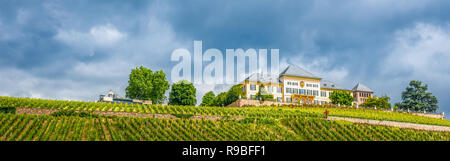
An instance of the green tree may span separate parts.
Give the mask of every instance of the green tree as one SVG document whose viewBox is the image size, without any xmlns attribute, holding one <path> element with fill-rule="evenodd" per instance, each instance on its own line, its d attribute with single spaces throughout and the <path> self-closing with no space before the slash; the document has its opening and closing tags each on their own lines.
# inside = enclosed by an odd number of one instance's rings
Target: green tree
<svg viewBox="0 0 450 161">
<path fill-rule="evenodd" d="M 256 99 L 257 98 L 261 101 L 272 101 L 274 100 L 274 96 L 268 92 L 267 91 L 264 86 L 264 85 L 261 84 L 261 85 L 256 95 Z"/>
<path fill-rule="evenodd" d="M 213 105 L 216 106 L 221 106 L 219 107 L 226 106 L 225 101 L 226 103 L 226 100 L 227 92 L 223 92 L 219 94 L 215 97 Z"/>
<path fill-rule="evenodd" d="M 204 95 L 202 99 L 202 104 L 201 102 L 200 106 L 213 106 L 214 101 L 215 97 L 215 93 L 214 95 L 213 91 L 210 91 L 208 92 Z"/>
<path fill-rule="evenodd" d="M 332 103 L 333 104 L 348 105 L 352 105 L 353 99 L 353 98 L 349 92 L 343 91 L 333 91 L 329 97 Z"/>
<path fill-rule="evenodd" d="M 154 72 L 150 69 L 142 66 L 132 69 L 132 70 L 129 76 L 128 86 L 126 89 L 126 97 L 133 99 L 147 100 L 151 100 L 155 104 L 159 104 L 163 102 L 166 98 L 164 94 L 169 87 L 169 84 L 166 78 L 165 74 L 162 70 Z"/>
<path fill-rule="evenodd" d="M 372 97 L 365 100 L 363 104 L 361 104 L 361 106 L 368 107 L 374 107 L 386 109 L 390 109 L 391 108 L 391 104 L 389 103 L 390 97 L 386 96 L 383 96 L 379 98 L 375 97 Z"/>
<path fill-rule="evenodd" d="M 177 82 L 173 84 L 172 83 L 172 88 L 169 97 L 169 104 L 172 105 L 190 105 L 192 106 L 196 104 L 197 103 L 196 96 L 196 90 L 194 86 L 191 82 L 185 80 L 181 80 Z"/>
<path fill-rule="evenodd" d="M 226 106 L 234 102 L 238 99 L 239 99 L 240 95 L 242 98 L 243 94 L 243 90 L 241 86 L 242 85 L 236 85 L 232 86 L 226 93 L 226 96 L 224 104 L 224 106 Z"/>
<path fill-rule="evenodd" d="M 436 97 L 432 95 L 432 93 L 427 92 L 428 88 L 427 84 L 422 85 L 422 82 L 417 80 L 412 80 L 406 88 L 406 89 L 407 90 L 402 92 L 402 101 L 403 102 L 395 104 L 401 109 L 408 109 L 414 111 L 421 111 L 434 112 L 439 108 L 437 105 L 438 101 Z"/>
</svg>

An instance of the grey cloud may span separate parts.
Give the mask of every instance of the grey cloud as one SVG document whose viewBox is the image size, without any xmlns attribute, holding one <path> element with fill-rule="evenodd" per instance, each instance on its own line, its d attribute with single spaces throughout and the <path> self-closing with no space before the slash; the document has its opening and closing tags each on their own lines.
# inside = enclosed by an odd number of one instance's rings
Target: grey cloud
<svg viewBox="0 0 450 161">
<path fill-rule="evenodd" d="M 423 24 L 429 33 L 438 32 L 444 36 L 448 35 L 448 23 L 450 22 L 449 1 L 441 0 L 422 1 L 412 0 L 390 1 L 386 0 L 338 1 L 204 1 L 135 1 L 131 2 L 117 1 L 69 1 L 48 0 L 44 1 L 0 1 L 0 63 L 1 75 L 0 94 L 15 96 L 35 96 L 87 100 L 96 99 L 98 94 L 111 88 L 123 95 L 129 72 L 135 66 L 143 65 L 156 70 L 162 69 L 169 75 L 170 68 L 177 62 L 170 62 L 170 53 L 177 48 L 185 48 L 192 51 L 193 40 L 203 40 L 203 49 L 217 48 L 222 51 L 226 48 L 279 48 L 282 61 L 304 67 L 318 75 L 349 88 L 357 82 L 361 82 L 376 90 L 378 95 L 387 94 L 398 102 L 400 93 L 411 79 L 420 79 L 426 82 L 441 101 L 440 105 L 444 111 L 449 111 L 450 102 L 446 101 L 446 93 L 450 88 L 446 83 L 449 66 L 443 65 L 448 59 L 448 50 L 438 50 L 447 39 L 438 41 L 433 35 L 433 43 L 439 46 L 425 45 L 426 41 L 421 40 L 416 42 L 417 48 L 410 46 L 403 47 L 399 40 L 409 38 L 405 32 L 411 32 L 413 36 L 422 30 L 417 28 L 417 24 Z M 224 91 L 230 87 L 198 86 L 197 99 L 209 90 Z M 106 32 L 90 32 L 96 29 L 122 35 L 111 39 L 103 39 Z M 423 64 L 399 61 L 405 58 L 424 60 Z M 407 53 L 414 49 L 418 53 Z"/>
</svg>

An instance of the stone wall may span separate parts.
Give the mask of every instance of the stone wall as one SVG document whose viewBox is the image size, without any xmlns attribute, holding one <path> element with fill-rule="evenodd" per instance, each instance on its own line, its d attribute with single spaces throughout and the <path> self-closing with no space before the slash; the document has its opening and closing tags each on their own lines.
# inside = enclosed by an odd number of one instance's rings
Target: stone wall
<svg viewBox="0 0 450 161">
<path fill-rule="evenodd" d="M 243 99 L 239 99 L 227 106 L 228 107 L 237 107 L 254 106 L 283 106 L 296 105 L 300 105 L 297 103 L 290 103 L 282 102 L 264 101 L 255 100 Z"/>
<path fill-rule="evenodd" d="M 256 106 L 301 106 L 300 104 L 296 103 L 277 102 L 267 101 L 261 102 L 263 101 L 255 100 L 243 99 L 239 99 L 227 106 L 228 107 L 237 107 Z M 426 117 L 434 118 L 445 119 L 445 118 L 444 114 L 436 114 L 428 113 L 410 112 L 401 112 L 404 113 L 409 113 L 413 115 L 416 115 Z M 332 105 L 330 106 L 347 108 L 352 108 L 352 106 L 338 105 Z M 378 110 L 382 110 L 388 112 L 394 112 L 389 110 L 378 109 Z M 368 108 L 371 109 L 373 108 Z"/>
<path fill-rule="evenodd" d="M 54 112 L 59 111 L 56 109 L 47 109 L 31 108 L 16 108 L 16 114 L 32 114 L 45 115 L 49 115 L 53 113 Z"/>
<path fill-rule="evenodd" d="M 444 115 L 442 114 L 437 114 L 423 113 L 412 113 L 410 114 L 421 116 L 435 118 L 444 119 Z"/>
</svg>

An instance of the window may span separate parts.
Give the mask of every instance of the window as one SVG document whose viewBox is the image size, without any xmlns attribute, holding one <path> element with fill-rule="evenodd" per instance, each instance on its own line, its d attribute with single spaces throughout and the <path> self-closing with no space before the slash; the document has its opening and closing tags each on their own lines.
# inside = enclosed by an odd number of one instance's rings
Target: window
<svg viewBox="0 0 450 161">
<path fill-rule="evenodd" d="M 250 90 L 256 90 L 256 85 L 250 85 Z"/>
<path fill-rule="evenodd" d="M 307 95 L 312 95 L 312 90 L 307 90 Z"/>
<path fill-rule="evenodd" d="M 325 91 L 321 91 L 321 95 L 322 97 L 326 97 L 326 92 Z"/>
<path fill-rule="evenodd" d="M 272 86 L 268 86 L 267 90 L 268 88 L 268 92 L 272 92 L 273 91 L 273 87 Z"/>
<path fill-rule="evenodd" d="M 288 102 L 292 102 L 292 99 L 290 98 L 286 98 L 287 103 Z"/>
<path fill-rule="evenodd" d="M 323 86 L 327 86 L 327 84 L 323 84 Z"/>
<path fill-rule="evenodd" d="M 291 93 L 291 88 L 286 88 L 286 93 Z"/>
<path fill-rule="evenodd" d="M 328 95 L 331 96 L 332 92 L 329 92 Z"/>
<path fill-rule="evenodd" d="M 277 97 L 277 102 L 281 102 L 282 101 L 282 97 Z"/>
<path fill-rule="evenodd" d="M 318 91 L 316 90 L 314 90 L 313 93 L 314 96 L 318 96 Z"/>
<path fill-rule="evenodd" d="M 256 95 L 250 95 L 250 99 L 252 100 L 256 99 L 255 96 Z"/>
<path fill-rule="evenodd" d="M 242 90 L 243 88 L 243 93 L 245 93 L 245 91 L 246 87 L 244 85 L 243 87 Z"/>
<path fill-rule="evenodd" d="M 314 100 L 314 104 L 319 104 L 319 101 L 318 100 Z"/>
<path fill-rule="evenodd" d="M 278 93 L 282 93 L 282 88 L 281 87 L 277 87 L 277 91 Z"/>
<path fill-rule="evenodd" d="M 333 87 L 335 87 L 335 85 L 330 85 Z"/>
<path fill-rule="evenodd" d="M 296 88 L 294 88 L 293 91 L 294 94 L 298 94 L 298 89 Z"/>
<path fill-rule="evenodd" d="M 305 90 L 304 89 L 300 89 L 300 93 L 301 95 L 305 95 Z"/>
</svg>

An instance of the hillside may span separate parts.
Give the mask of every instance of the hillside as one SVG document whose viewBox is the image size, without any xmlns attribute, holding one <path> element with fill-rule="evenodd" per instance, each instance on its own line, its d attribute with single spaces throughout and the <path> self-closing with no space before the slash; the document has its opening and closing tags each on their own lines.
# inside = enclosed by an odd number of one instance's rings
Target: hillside
<svg viewBox="0 0 450 161">
<path fill-rule="evenodd" d="M 68 140 L 72 141 L 79 140 L 194 140 L 325 140 L 340 140 L 344 141 L 377 140 L 383 141 L 396 140 L 402 141 L 407 140 L 420 141 L 431 140 L 450 141 L 450 132 L 425 131 L 393 127 L 363 124 L 337 120 L 326 120 L 323 115 L 324 107 L 261 107 L 239 108 L 205 107 L 171 106 L 162 106 L 158 105 L 148 106 L 69 101 L 4 97 L 0 97 L 0 107 L 7 109 L 14 109 L 12 113 L 3 112 L 0 116 L 0 124 L 5 126 L 0 127 L 0 140 Z M 450 120 L 431 118 L 404 113 L 375 110 L 343 108 L 327 108 L 332 116 L 378 120 L 383 120 L 445 126 L 450 126 Z M 23 108 L 32 111 L 14 115 L 16 109 Z M 45 109 L 48 113 L 42 113 L 33 112 Z"/>
</svg>

